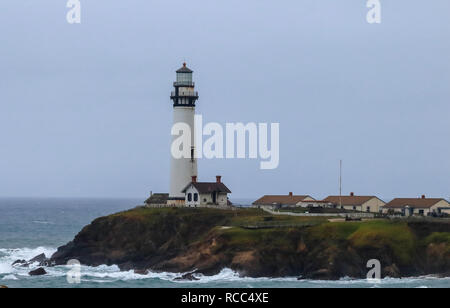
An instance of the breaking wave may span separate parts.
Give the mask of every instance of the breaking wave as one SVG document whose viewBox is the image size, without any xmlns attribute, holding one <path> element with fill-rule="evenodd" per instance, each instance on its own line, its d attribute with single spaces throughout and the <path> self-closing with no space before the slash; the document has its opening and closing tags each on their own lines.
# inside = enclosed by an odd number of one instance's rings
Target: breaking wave
<svg viewBox="0 0 450 308">
<path fill-rule="evenodd" d="M 409 287 L 416 288 L 439 287 L 450 287 L 450 278 L 439 278 L 432 276 L 399 279 L 389 278 L 377 281 L 357 280 L 346 278 L 336 281 L 297 280 L 297 277 L 277 278 L 258 278 L 240 277 L 238 273 L 230 269 L 224 269 L 215 276 L 205 276 L 201 274 L 194 274 L 196 281 L 178 281 L 177 278 L 181 277 L 184 273 L 150 272 L 145 275 L 137 274 L 133 271 L 121 272 L 118 266 L 109 266 L 103 265 L 98 267 L 81 266 L 81 281 L 99 285 L 119 282 L 138 283 L 142 286 L 157 287 L 161 285 L 188 286 L 219 287 L 223 286 L 242 287 L 261 287 L 265 288 L 288 287 L 375 287 Z M 0 280 L 10 283 L 19 283 L 25 279 L 29 279 L 28 271 L 37 268 L 38 264 L 33 264 L 28 267 L 11 266 L 17 260 L 28 260 L 42 253 L 49 257 L 56 252 L 56 248 L 42 247 L 36 248 L 0 249 Z M 62 266 L 46 268 L 48 274 L 41 279 L 60 279 L 64 279 L 70 267 Z"/>
</svg>

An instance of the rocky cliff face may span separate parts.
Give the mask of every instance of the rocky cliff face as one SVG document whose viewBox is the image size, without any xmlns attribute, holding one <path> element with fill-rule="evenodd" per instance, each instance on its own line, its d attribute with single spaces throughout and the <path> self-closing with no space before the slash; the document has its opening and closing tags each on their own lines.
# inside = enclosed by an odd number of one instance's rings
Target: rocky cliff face
<svg viewBox="0 0 450 308">
<path fill-rule="evenodd" d="M 393 277 L 438 274 L 448 275 L 450 271 L 450 224 L 446 222 L 428 222 L 416 223 L 380 221 L 366 222 L 342 222 L 332 223 L 318 219 L 305 224 L 305 218 L 270 217 L 256 210 L 229 211 L 206 209 L 145 209 L 141 208 L 97 219 L 78 234 L 73 241 L 62 247 L 53 255 L 51 261 L 62 265 L 71 259 L 78 259 L 82 264 L 96 266 L 104 264 L 117 265 L 123 270 L 135 269 L 138 273 L 147 270 L 183 273 L 193 271 L 209 275 L 216 274 L 224 268 L 231 268 L 244 276 L 259 277 L 278 277 L 295 276 L 316 279 L 337 279 L 345 277 L 365 278 L 368 271 L 366 264 L 369 259 L 379 259 L 383 268 L 383 275 Z M 261 225 L 266 228 L 247 229 L 242 226 L 255 225 L 266 220 L 272 221 Z"/>
</svg>

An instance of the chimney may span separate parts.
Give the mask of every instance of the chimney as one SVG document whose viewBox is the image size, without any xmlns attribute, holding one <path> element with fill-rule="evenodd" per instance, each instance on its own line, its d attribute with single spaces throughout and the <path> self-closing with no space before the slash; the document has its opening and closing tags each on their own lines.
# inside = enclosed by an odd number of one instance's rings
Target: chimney
<svg viewBox="0 0 450 308">
<path fill-rule="evenodd" d="M 354 192 L 351 192 L 350 195 L 352 197 L 354 197 Z"/>
<path fill-rule="evenodd" d="M 422 199 L 426 199 L 426 196 L 424 195 L 422 195 Z"/>
<path fill-rule="evenodd" d="M 197 183 L 197 176 L 192 176 L 192 183 Z"/>
<path fill-rule="evenodd" d="M 289 197 L 293 197 L 293 192 L 289 192 Z"/>
<path fill-rule="evenodd" d="M 216 181 L 217 183 L 221 183 L 221 176 L 216 176 Z"/>
</svg>

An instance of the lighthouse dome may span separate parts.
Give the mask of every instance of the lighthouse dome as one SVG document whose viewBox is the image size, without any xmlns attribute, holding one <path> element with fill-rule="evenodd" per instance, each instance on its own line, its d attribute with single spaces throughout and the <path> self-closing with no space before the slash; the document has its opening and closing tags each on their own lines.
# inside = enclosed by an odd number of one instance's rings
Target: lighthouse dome
<svg viewBox="0 0 450 308">
<path fill-rule="evenodd" d="M 183 65 L 180 69 L 175 72 L 179 73 L 193 73 L 193 71 L 187 67 L 186 63 L 183 63 Z"/>
</svg>

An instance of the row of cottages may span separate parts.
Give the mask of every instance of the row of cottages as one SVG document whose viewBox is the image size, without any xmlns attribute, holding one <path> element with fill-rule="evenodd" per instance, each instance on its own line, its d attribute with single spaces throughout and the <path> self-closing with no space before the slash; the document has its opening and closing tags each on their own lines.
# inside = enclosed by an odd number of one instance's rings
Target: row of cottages
<svg viewBox="0 0 450 308">
<path fill-rule="evenodd" d="M 308 195 L 294 195 L 292 192 L 287 195 L 267 195 L 255 201 L 253 205 L 257 207 L 266 206 L 270 206 L 275 208 L 288 207 L 302 207 L 306 208 L 310 207 L 319 208 L 317 207 L 330 208 L 337 208 L 354 211 L 376 213 L 380 213 L 381 209 L 385 204 L 382 200 L 375 196 L 356 196 L 352 193 L 348 196 L 330 196 L 322 200 L 317 200 Z"/>
<path fill-rule="evenodd" d="M 397 198 L 388 203 L 384 206 L 382 210 L 384 214 L 399 214 L 405 216 L 422 216 L 437 215 L 446 214 L 450 215 L 450 204 L 447 200 L 440 198 L 428 198 L 424 195 L 420 198 Z"/>
<path fill-rule="evenodd" d="M 386 203 L 376 196 L 356 196 L 353 192 L 348 196 L 330 196 L 322 200 L 316 200 L 310 196 L 306 195 L 293 195 L 293 192 L 288 195 L 267 195 L 254 202 L 253 205 L 257 207 L 264 206 L 270 206 L 275 208 L 288 207 L 317 207 L 343 209 L 352 211 L 373 213 L 396 214 L 406 216 L 426 216 L 433 215 L 450 214 L 450 204 L 447 200 L 440 198 L 426 198 L 426 195 L 421 198 L 397 198 L 388 203 Z"/>
</svg>

